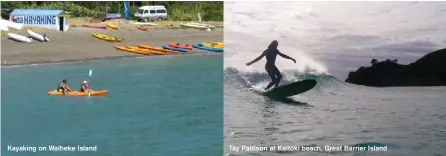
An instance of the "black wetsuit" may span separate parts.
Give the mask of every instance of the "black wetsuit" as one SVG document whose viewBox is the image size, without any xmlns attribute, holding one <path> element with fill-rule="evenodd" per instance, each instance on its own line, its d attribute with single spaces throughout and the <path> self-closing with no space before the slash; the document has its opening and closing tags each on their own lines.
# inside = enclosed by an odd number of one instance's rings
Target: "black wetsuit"
<svg viewBox="0 0 446 156">
<path fill-rule="evenodd" d="M 272 48 L 264 51 L 267 63 L 265 64 L 265 68 L 268 74 L 271 78 L 272 80 L 267 86 L 265 89 L 269 89 L 270 88 L 274 85 L 276 87 L 278 87 L 278 85 L 280 82 L 282 78 L 282 76 L 279 70 L 276 66 L 275 63 L 277 56 L 280 52 L 279 53 L 278 49 L 272 49 Z"/>
</svg>

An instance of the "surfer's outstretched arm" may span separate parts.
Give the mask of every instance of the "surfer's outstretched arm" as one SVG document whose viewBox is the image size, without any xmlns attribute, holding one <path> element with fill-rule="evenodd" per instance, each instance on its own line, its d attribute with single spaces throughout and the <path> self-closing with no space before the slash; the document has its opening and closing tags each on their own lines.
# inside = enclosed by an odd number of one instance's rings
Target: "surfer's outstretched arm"
<svg viewBox="0 0 446 156">
<path fill-rule="evenodd" d="M 260 56 L 256 58 L 252 61 L 247 63 L 246 65 L 248 66 L 258 61 L 266 55 L 266 51 L 264 51 Z"/>
<path fill-rule="evenodd" d="M 279 55 L 284 58 L 292 60 L 295 64 L 296 62 L 296 60 L 284 54 L 279 51 L 278 54 Z"/>
</svg>

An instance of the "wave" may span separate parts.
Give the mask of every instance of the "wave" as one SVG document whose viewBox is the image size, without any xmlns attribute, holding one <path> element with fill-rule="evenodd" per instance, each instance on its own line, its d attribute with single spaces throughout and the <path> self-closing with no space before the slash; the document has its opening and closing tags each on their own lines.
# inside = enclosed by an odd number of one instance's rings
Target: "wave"
<svg viewBox="0 0 446 156">
<path fill-rule="evenodd" d="M 254 87 L 255 88 L 259 86 L 263 86 L 270 82 L 270 78 L 266 72 L 250 71 L 241 71 L 236 68 L 232 67 L 226 67 L 224 70 L 224 78 L 225 84 L 228 84 L 238 88 L 250 88 Z M 285 84 L 307 79 L 315 79 L 318 83 L 317 87 L 329 87 L 335 85 L 342 84 L 346 84 L 340 81 L 333 76 L 329 74 L 322 73 L 318 73 L 310 70 L 304 71 L 306 72 L 301 72 L 293 70 L 285 70 L 281 72 L 283 77 L 281 84 Z"/>
</svg>

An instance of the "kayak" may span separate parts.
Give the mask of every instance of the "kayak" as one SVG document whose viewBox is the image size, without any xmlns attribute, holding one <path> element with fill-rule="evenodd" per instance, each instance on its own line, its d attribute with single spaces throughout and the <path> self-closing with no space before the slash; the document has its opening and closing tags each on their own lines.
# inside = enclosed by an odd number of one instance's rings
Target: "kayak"
<svg viewBox="0 0 446 156">
<path fill-rule="evenodd" d="M 215 42 L 211 43 L 207 42 L 202 42 L 201 44 L 204 46 L 214 48 L 224 48 L 224 45 L 220 44 L 218 44 L 222 42 Z"/>
<path fill-rule="evenodd" d="M 150 28 L 147 26 L 140 25 L 136 27 L 139 28 L 137 29 L 144 31 L 146 31 Z"/>
<path fill-rule="evenodd" d="M 44 41 L 49 42 L 49 40 L 46 36 L 45 38 L 41 35 L 34 32 L 30 30 L 27 30 L 29 35 L 31 35 L 29 36 L 39 41 L 43 42 Z"/>
<path fill-rule="evenodd" d="M 149 55 L 151 54 L 150 51 L 141 51 L 143 50 L 129 48 L 125 46 L 119 46 L 115 45 L 114 47 L 119 50 L 124 51 L 130 52 L 138 54 Z"/>
<path fill-rule="evenodd" d="M 155 26 L 158 24 L 148 22 L 142 23 L 144 22 L 136 22 L 132 24 L 139 25 L 148 25 Z"/>
<path fill-rule="evenodd" d="M 160 47 L 153 47 L 149 45 L 143 45 L 137 44 L 137 47 L 140 48 L 145 49 L 149 49 L 153 51 L 159 51 L 169 53 L 178 54 L 179 52 L 172 50 L 164 49 Z"/>
<path fill-rule="evenodd" d="M 84 24 L 81 26 L 89 28 L 94 28 L 105 29 L 108 27 L 104 25 L 98 25 L 88 24 Z"/>
<path fill-rule="evenodd" d="M 167 45 L 163 45 L 161 46 L 165 49 L 177 51 L 182 52 L 188 52 L 188 50 L 179 48 L 175 48 Z"/>
<path fill-rule="evenodd" d="M 192 23 L 180 23 L 180 25 L 186 27 L 195 28 L 202 29 L 215 28 L 215 26 L 207 24 L 205 24 L 190 22 Z"/>
<path fill-rule="evenodd" d="M 163 52 L 155 51 L 147 49 L 139 48 L 136 46 L 130 46 L 126 45 L 126 48 L 133 49 L 133 50 L 137 50 L 150 53 L 150 54 L 159 55 L 164 55 L 167 53 Z"/>
<path fill-rule="evenodd" d="M 89 93 L 85 92 L 81 92 L 75 91 L 69 92 L 65 95 L 70 96 L 89 96 L 90 93 L 90 96 L 103 96 L 107 94 L 108 92 L 108 90 L 102 90 L 100 91 L 93 91 Z M 46 93 L 49 95 L 64 95 L 63 92 L 60 92 L 56 90 L 51 90 Z"/>
<path fill-rule="evenodd" d="M 215 48 L 203 46 L 202 44 L 193 44 L 193 47 L 200 49 L 211 51 L 216 52 L 223 52 L 223 49 L 221 48 Z"/>
<path fill-rule="evenodd" d="M 118 26 L 111 23 L 107 23 L 107 26 L 113 29 L 118 30 L 119 27 Z"/>
<path fill-rule="evenodd" d="M 182 45 L 178 43 L 170 42 L 167 44 L 172 47 L 177 48 L 191 50 L 194 48 L 190 45 Z"/>
<path fill-rule="evenodd" d="M 121 38 L 117 38 L 109 36 L 104 35 L 99 33 L 94 33 L 96 32 L 92 33 L 93 36 L 99 39 L 100 39 L 113 42 L 120 42 L 124 40 Z"/>
<path fill-rule="evenodd" d="M 12 33 L 8 33 L 8 38 L 12 39 L 13 40 L 21 42 L 29 43 L 33 40 L 32 39 L 24 36 Z"/>
</svg>

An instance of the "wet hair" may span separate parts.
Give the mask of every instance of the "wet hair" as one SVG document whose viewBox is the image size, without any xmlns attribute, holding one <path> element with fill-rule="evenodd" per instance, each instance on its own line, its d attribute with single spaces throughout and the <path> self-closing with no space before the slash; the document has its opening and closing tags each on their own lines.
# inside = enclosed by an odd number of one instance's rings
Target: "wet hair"
<svg viewBox="0 0 446 156">
<path fill-rule="evenodd" d="M 278 41 L 277 40 L 273 40 L 268 47 L 268 49 L 277 49 L 278 45 Z"/>
<path fill-rule="evenodd" d="M 64 80 L 61 81 L 65 83 L 68 81 L 64 79 Z"/>
</svg>

